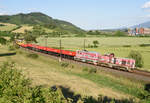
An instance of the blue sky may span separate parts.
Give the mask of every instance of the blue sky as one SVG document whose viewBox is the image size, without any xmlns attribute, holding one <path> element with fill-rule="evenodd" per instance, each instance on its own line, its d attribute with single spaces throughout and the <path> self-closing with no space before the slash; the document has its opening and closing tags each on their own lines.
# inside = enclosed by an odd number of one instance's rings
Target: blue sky
<svg viewBox="0 0 150 103">
<path fill-rule="evenodd" d="M 0 14 L 14 14 L 22 12 L 24 13 L 35 12 L 42 12 L 54 18 L 55 18 L 68 21 L 84 29 L 104 29 L 117 28 L 130 26 L 150 20 L 150 0 L 0 0 Z"/>
</svg>

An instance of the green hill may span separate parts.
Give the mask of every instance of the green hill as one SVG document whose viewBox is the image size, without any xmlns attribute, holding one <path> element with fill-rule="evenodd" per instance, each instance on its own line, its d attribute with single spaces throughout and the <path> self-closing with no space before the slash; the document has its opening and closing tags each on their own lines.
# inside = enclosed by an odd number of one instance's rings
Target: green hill
<svg viewBox="0 0 150 103">
<path fill-rule="evenodd" d="M 4 15 L 0 16 L 0 22 L 7 23 L 9 23 L 19 25 L 29 24 L 30 25 L 41 25 L 49 29 L 55 29 L 61 31 L 63 31 L 71 33 L 80 33 L 85 31 L 76 26 L 71 23 L 64 21 L 56 19 L 54 19 L 51 17 L 49 17 L 49 16 L 39 12 L 33 12 L 28 14 L 19 13 L 21 14 L 11 15 Z"/>
</svg>

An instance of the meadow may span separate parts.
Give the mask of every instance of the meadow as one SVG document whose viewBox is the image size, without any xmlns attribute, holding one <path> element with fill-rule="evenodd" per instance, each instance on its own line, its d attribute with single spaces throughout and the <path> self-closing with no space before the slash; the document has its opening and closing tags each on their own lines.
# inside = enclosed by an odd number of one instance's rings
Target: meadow
<svg viewBox="0 0 150 103">
<path fill-rule="evenodd" d="M 0 46 L 0 54 L 16 52 L 17 53 L 16 55 L 6 56 L 0 56 L 0 64 L 1 64 L 5 61 L 12 61 L 16 63 L 16 67 L 24 73 L 24 75 L 33 80 L 32 86 L 33 85 L 41 85 L 48 86 L 48 87 L 56 85 L 68 88 L 69 91 L 73 91 L 75 95 L 79 94 L 83 96 L 91 96 L 96 97 L 99 95 L 103 95 L 112 98 L 120 99 L 125 98 L 136 98 L 138 101 L 138 93 L 143 90 L 145 84 L 141 82 L 120 77 L 119 78 L 109 73 L 99 70 L 97 70 L 97 73 L 89 73 L 88 71 L 89 67 L 85 67 L 80 65 L 69 63 L 68 66 L 62 66 L 60 62 L 57 59 L 49 58 L 45 56 L 40 56 L 36 59 L 31 58 L 27 56 L 30 52 L 22 50 L 13 51 L 9 51 L 8 47 L 4 46 Z"/>
<path fill-rule="evenodd" d="M 32 31 L 33 27 L 31 26 L 26 25 L 22 25 L 21 28 L 18 29 L 13 31 L 15 33 L 25 33 L 25 30 L 30 31 Z"/>
<path fill-rule="evenodd" d="M 5 25 L 4 26 L 0 26 L 0 31 L 10 31 L 18 27 L 18 26 L 14 24 L 4 23 L 0 23 L 1 25 Z"/>
<path fill-rule="evenodd" d="M 78 37 L 67 37 L 65 38 L 61 38 L 62 46 L 64 49 L 69 50 L 83 50 L 84 48 L 84 40 L 85 42 L 86 50 L 91 51 L 95 51 L 101 53 L 99 54 L 112 53 L 116 53 L 114 54 L 118 57 L 128 57 L 129 53 L 133 50 L 135 51 L 139 51 L 142 54 L 144 63 L 144 67 L 140 69 L 150 70 L 150 62 L 149 64 L 150 56 L 150 38 L 146 37 L 84 37 L 86 38 Z M 38 39 L 38 45 L 53 47 L 59 47 L 60 38 L 48 38 L 46 43 L 46 39 L 43 37 L 39 38 Z M 97 40 L 99 42 L 98 47 L 99 48 L 88 48 L 88 45 L 92 45 L 94 40 Z M 146 44 L 148 46 L 142 46 L 144 43 L 144 45 Z"/>
</svg>

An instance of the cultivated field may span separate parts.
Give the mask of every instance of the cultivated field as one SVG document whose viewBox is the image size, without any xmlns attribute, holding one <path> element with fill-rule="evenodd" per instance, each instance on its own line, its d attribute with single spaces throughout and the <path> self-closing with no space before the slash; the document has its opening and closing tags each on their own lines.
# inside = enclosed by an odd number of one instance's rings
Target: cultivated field
<svg viewBox="0 0 150 103">
<path fill-rule="evenodd" d="M 88 46 L 88 44 L 92 45 L 92 43 L 95 39 L 96 40 L 99 42 L 98 48 L 85 48 L 90 51 L 96 51 L 102 54 L 109 53 L 115 53 L 116 56 L 121 57 L 128 57 L 129 53 L 133 50 L 138 51 L 142 54 L 144 61 L 144 68 L 142 69 L 150 70 L 150 61 L 149 63 L 150 57 L 150 46 L 143 47 L 139 45 L 144 44 L 150 44 L 150 38 L 142 37 L 144 38 L 132 37 L 96 37 L 84 38 L 72 37 L 70 38 L 61 38 L 62 42 L 62 47 L 64 47 L 64 49 L 70 50 L 74 50 L 83 49 L 84 41 L 85 40 L 86 47 Z M 47 41 L 47 45 L 44 38 L 39 38 L 38 40 L 38 44 L 41 45 L 45 46 L 45 45 L 49 46 L 50 47 L 59 47 L 59 42 L 60 38 L 48 38 Z"/>
<path fill-rule="evenodd" d="M 86 95 L 97 96 L 100 94 L 106 96 L 120 99 L 123 98 L 136 97 L 137 99 L 137 96 L 140 90 L 142 90 L 144 86 L 143 83 L 138 82 L 133 80 L 130 80 L 120 77 L 119 78 L 110 74 L 103 72 L 105 71 L 98 70 L 96 74 L 92 73 L 88 73 L 88 71 L 86 71 L 85 67 L 81 66 L 70 63 L 67 67 L 62 67 L 58 60 L 54 60 L 54 59 L 43 56 L 39 56 L 39 58 L 35 59 L 27 57 L 28 53 L 22 50 L 17 50 L 17 54 L 16 55 L 6 56 L 0 56 L 0 64 L 5 61 L 13 61 L 15 62 L 18 69 L 22 70 L 24 74 L 28 77 L 33 80 L 33 85 L 42 85 L 49 86 L 58 85 L 68 89 L 76 94 Z M 5 46 L 1 46 L 0 49 L 0 54 L 3 54 L 12 52 L 14 51 L 8 51 L 8 48 Z M 86 67 L 86 68 L 91 69 L 87 67 Z"/>
<path fill-rule="evenodd" d="M 56 31 L 51 29 L 45 28 L 41 28 L 44 30 L 45 30 L 46 33 L 53 33 L 51 32 Z"/>
<path fill-rule="evenodd" d="M 5 26 L 0 26 L 0 31 L 10 31 L 16 28 L 18 26 L 14 24 L 4 23 L 0 23 L 1 24 Z"/>
<path fill-rule="evenodd" d="M 31 26 L 26 25 L 22 25 L 22 27 L 12 32 L 17 33 L 25 33 L 25 30 L 30 31 L 32 31 L 33 27 Z"/>
</svg>

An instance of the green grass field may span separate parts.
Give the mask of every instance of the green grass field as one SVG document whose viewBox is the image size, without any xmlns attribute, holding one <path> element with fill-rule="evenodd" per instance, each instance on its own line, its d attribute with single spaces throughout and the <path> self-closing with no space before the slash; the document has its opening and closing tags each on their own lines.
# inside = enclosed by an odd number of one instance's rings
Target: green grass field
<svg viewBox="0 0 150 103">
<path fill-rule="evenodd" d="M 125 78 L 113 76 L 112 74 L 107 73 L 100 70 L 98 70 L 96 74 L 90 74 L 87 72 L 82 70 L 86 67 L 69 63 L 69 66 L 65 67 L 62 67 L 58 60 L 54 60 L 54 59 L 43 56 L 39 56 L 39 58 L 35 59 L 34 59 L 27 57 L 28 52 L 26 52 L 22 50 L 17 50 L 17 54 L 16 55 L 8 56 L 1 56 L 0 59 L 0 64 L 1 64 L 5 61 L 13 61 L 15 62 L 18 69 L 22 70 L 24 74 L 28 77 L 33 80 L 33 85 L 43 85 L 47 86 L 60 85 L 64 87 L 69 88 L 70 90 L 75 92 L 75 94 L 80 94 L 84 96 L 86 95 L 95 97 L 99 95 L 99 94 L 110 97 L 119 99 L 126 98 L 135 97 L 136 99 L 139 92 L 139 91 L 143 89 L 144 85 L 144 84 L 133 80 L 129 80 Z M 1 46 L 0 49 L 0 54 L 9 53 L 15 51 L 9 51 L 7 47 L 5 46 Z"/>
<path fill-rule="evenodd" d="M 0 23 L 1 24 L 5 25 L 4 26 L 0 26 L 0 31 L 10 31 L 16 28 L 18 26 L 14 24 L 4 23 Z"/>
<path fill-rule="evenodd" d="M 150 46 L 145 47 L 141 47 L 138 45 L 145 44 L 150 44 L 150 38 L 142 37 L 144 38 L 134 37 L 96 37 L 84 38 L 72 37 L 70 38 L 61 38 L 62 42 L 62 47 L 67 50 L 78 50 L 78 49 L 82 50 L 84 46 L 84 39 L 87 47 L 89 43 L 91 45 L 94 40 L 100 41 L 99 42 L 98 48 L 86 48 L 87 50 L 92 51 L 96 51 L 102 54 L 109 53 L 116 53 L 114 54 L 118 57 L 128 57 L 130 51 L 134 50 L 138 51 L 142 54 L 144 61 L 144 67 L 142 69 L 150 70 L 150 62 L 149 64 L 150 56 Z M 45 38 L 39 38 L 38 40 L 38 44 L 41 45 L 45 46 L 45 45 L 49 46 L 50 47 L 59 47 L 59 42 L 60 38 L 48 38 L 47 43 L 46 45 L 45 39 Z M 132 47 L 126 47 L 124 46 L 129 46 L 128 45 Z"/>
<path fill-rule="evenodd" d="M 17 33 L 25 33 L 25 30 L 30 31 L 32 31 L 33 27 L 31 26 L 26 25 L 22 25 L 22 27 L 12 32 Z"/>
</svg>

